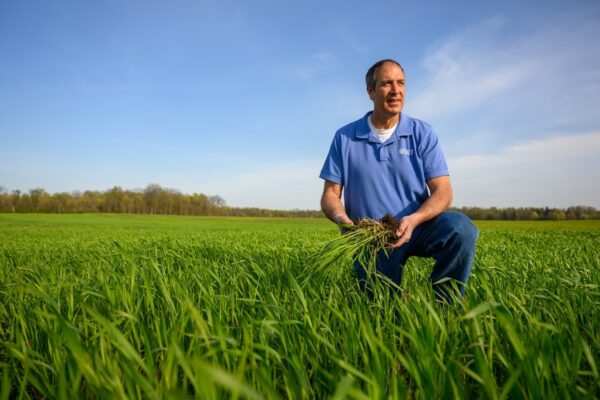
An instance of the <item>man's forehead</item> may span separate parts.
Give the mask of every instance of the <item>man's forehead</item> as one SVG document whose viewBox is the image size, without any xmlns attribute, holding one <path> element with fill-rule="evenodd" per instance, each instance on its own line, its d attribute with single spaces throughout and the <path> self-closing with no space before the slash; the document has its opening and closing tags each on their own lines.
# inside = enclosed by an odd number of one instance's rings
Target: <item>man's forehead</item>
<svg viewBox="0 0 600 400">
<path fill-rule="evenodd" d="M 404 79 L 404 74 L 401 68 L 397 65 L 391 62 L 387 62 L 380 66 L 377 72 L 377 76 L 381 79 Z"/>
</svg>

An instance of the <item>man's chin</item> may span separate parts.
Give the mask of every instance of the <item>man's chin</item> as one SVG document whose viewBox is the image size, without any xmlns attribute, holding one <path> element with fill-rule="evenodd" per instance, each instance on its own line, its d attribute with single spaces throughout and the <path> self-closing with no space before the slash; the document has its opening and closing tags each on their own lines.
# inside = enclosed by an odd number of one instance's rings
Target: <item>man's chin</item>
<svg viewBox="0 0 600 400">
<path fill-rule="evenodd" d="M 391 108 L 386 110 L 386 113 L 391 116 L 393 116 L 397 115 L 401 113 L 402 107 L 397 107 L 395 108 Z"/>
</svg>

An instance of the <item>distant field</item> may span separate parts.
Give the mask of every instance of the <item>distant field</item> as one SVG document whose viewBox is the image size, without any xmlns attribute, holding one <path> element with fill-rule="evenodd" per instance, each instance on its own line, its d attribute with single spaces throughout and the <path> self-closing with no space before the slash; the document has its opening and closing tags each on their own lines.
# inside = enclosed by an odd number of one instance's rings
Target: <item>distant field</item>
<svg viewBox="0 0 600 400">
<path fill-rule="evenodd" d="M 379 298 L 370 303 L 358 290 L 350 265 L 341 261 L 326 270 L 315 269 L 311 257 L 322 244 L 338 235 L 336 228 L 325 219 L 299 219 L 168 217 L 164 216 L 0 214 L 0 398 L 295 398 L 549 398 L 599 398 L 600 392 L 600 221 L 530 222 L 475 222 L 481 231 L 473 273 L 462 307 L 440 307 L 435 304 L 427 280 L 433 260 L 411 259 L 406 267 L 402 298 Z"/>
</svg>

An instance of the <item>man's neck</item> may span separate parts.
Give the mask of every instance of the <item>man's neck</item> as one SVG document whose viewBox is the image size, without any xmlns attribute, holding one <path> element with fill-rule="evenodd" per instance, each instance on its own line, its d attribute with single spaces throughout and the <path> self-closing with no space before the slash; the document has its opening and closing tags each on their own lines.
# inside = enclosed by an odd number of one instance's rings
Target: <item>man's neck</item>
<svg viewBox="0 0 600 400">
<path fill-rule="evenodd" d="M 391 128 L 398 123 L 400 118 L 400 114 L 388 115 L 378 115 L 375 111 L 370 115 L 370 119 L 373 126 L 379 129 L 387 129 Z"/>
</svg>

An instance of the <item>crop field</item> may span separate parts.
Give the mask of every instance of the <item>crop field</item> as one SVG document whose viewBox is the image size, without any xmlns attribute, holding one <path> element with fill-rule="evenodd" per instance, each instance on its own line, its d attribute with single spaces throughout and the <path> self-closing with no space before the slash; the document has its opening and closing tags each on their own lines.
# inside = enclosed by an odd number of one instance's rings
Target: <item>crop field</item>
<svg viewBox="0 0 600 400">
<path fill-rule="evenodd" d="M 480 231 L 474 268 L 462 304 L 438 305 L 427 280 L 434 260 L 411 258 L 405 267 L 402 297 L 376 296 L 372 302 L 360 292 L 349 260 L 342 258 L 322 269 L 315 255 L 324 243 L 338 237 L 337 227 L 323 219 L 285 219 L 170 217 L 163 216 L 0 214 L 0 398 L 224 399 L 378 399 L 395 398 L 580 399 L 600 398 L 600 221 L 530 222 L 475 222 Z"/>
</svg>

